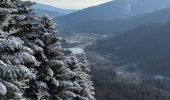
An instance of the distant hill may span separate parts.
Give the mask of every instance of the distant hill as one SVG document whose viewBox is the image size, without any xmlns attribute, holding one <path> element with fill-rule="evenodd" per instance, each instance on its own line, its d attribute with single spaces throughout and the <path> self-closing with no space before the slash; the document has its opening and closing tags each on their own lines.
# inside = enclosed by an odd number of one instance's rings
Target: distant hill
<svg viewBox="0 0 170 100">
<path fill-rule="evenodd" d="M 58 8 L 51 6 L 37 3 L 37 4 L 32 7 L 34 8 L 36 13 L 41 16 L 41 15 L 48 14 L 53 17 L 55 18 L 56 17 L 62 16 L 70 13 L 75 12 L 75 10 L 71 10 Z"/>
<path fill-rule="evenodd" d="M 49 17 L 53 17 L 53 18 L 65 15 L 65 14 L 55 11 L 51 11 L 42 9 L 36 9 L 33 11 L 37 12 L 35 13 L 41 16 L 45 14 L 47 14 L 51 16 Z"/>
<path fill-rule="evenodd" d="M 169 53 L 170 49 L 170 44 L 169 46 L 170 41 L 169 36 L 170 38 L 170 23 L 166 23 L 166 24 L 143 25 L 130 31 L 120 35 L 116 37 L 112 37 L 112 38 L 96 42 L 98 43 L 89 48 L 91 50 L 93 50 L 101 54 L 106 55 L 110 55 L 110 59 L 113 61 L 117 60 L 126 61 L 127 63 L 132 62 L 130 63 L 134 62 L 137 63 L 140 68 L 145 72 L 148 72 L 154 74 L 159 74 L 166 75 L 170 76 L 169 72 L 170 70 L 170 63 L 169 61 L 170 57 Z M 116 60 L 115 58 L 116 56 Z"/>
<path fill-rule="evenodd" d="M 169 21 L 170 21 L 170 8 L 165 8 L 160 10 L 148 13 L 140 14 L 137 15 L 124 18 L 117 19 L 111 20 L 98 20 L 88 21 L 81 23 L 77 24 L 77 25 L 74 23 L 69 26 L 66 27 L 60 26 L 62 30 L 66 30 L 70 31 L 70 30 L 74 32 L 86 32 L 103 33 L 103 34 L 110 33 L 114 34 L 121 33 L 122 33 L 132 29 L 138 26 L 143 24 L 160 23 L 165 23 Z"/>
<path fill-rule="evenodd" d="M 113 1 L 96 6 L 87 8 L 61 17 L 58 17 L 55 19 L 62 31 L 63 30 L 68 30 L 71 32 L 98 32 L 120 32 L 118 31 L 114 31 L 119 29 L 119 27 L 125 24 L 125 25 L 129 24 L 125 21 L 129 20 L 129 17 L 136 16 L 140 17 L 138 15 L 142 16 L 146 14 L 151 13 L 158 10 L 169 8 L 170 2 L 169 0 L 116 0 L 114 1 Z"/>
</svg>

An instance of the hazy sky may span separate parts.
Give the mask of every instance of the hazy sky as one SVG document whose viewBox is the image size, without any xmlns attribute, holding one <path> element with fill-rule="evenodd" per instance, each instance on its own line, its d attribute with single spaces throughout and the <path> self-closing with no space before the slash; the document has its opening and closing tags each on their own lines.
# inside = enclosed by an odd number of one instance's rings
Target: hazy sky
<svg viewBox="0 0 170 100">
<path fill-rule="evenodd" d="M 80 9 L 88 7 L 93 6 L 104 3 L 104 2 L 113 1 L 111 0 L 30 0 L 32 1 L 41 3 L 54 6 L 56 7 L 70 9 Z"/>
</svg>

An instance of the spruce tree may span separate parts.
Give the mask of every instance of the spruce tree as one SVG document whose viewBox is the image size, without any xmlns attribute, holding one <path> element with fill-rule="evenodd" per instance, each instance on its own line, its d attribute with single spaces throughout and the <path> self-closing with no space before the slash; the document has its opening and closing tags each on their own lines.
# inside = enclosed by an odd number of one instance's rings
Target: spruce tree
<svg viewBox="0 0 170 100">
<path fill-rule="evenodd" d="M 30 79 L 34 78 L 34 71 L 30 66 L 34 67 L 39 66 L 39 63 L 33 55 L 33 51 L 28 47 L 19 35 L 17 36 L 13 35 L 15 34 L 19 34 L 18 30 L 15 29 L 14 26 L 10 25 L 10 22 L 14 21 L 14 19 L 13 15 L 14 15 L 20 11 L 18 8 L 18 1 L 12 0 L 14 1 L 3 0 L 5 1 L 1 1 L 0 6 L 0 22 L 1 20 L 0 29 L 0 88 L 0 99 L 5 100 L 14 99 L 19 100 L 24 99 L 23 95 L 23 91 L 27 88 L 27 83 Z"/>
<path fill-rule="evenodd" d="M 30 12 L 32 11 L 31 7 L 34 3 L 29 1 L 11 0 L 3 0 L 0 4 L 0 66 L 0 99 L 13 99 L 19 100 L 23 99 L 38 100 L 64 100 L 73 99 L 94 100 L 93 93 L 93 84 L 90 80 L 90 76 L 88 73 L 90 68 L 87 63 L 85 59 L 77 59 L 73 57 L 65 57 L 59 40 L 61 39 L 58 36 L 59 32 L 56 30 L 55 25 L 50 17 L 46 15 L 41 17 L 34 15 Z"/>
<path fill-rule="evenodd" d="M 30 27 L 29 30 L 33 30 L 31 32 L 27 33 L 27 37 L 24 37 L 28 39 L 28 41 L 29 47 L 33 49 L 35 53 L 36 54 L 34 54 L 38 61 L 41 62 L 40 66 L 37 68 L 36 69 L 38 73 L 36 79 L 31 81 L 29 85 L 30 85 L 31 88 L 27 89 L 25 93 L 25 97 L 26 96 L 33 99 L 40 99 L 52 100 L 57 98 L 56 92 L 59 85 L 59 83 L 54 76 L 55 75 L 53 71 L 55 69 L 51 67 L 54 66 L 58 66 L 56 62 L 60 62 L 60 64 L 64 64 L 62 62 L 62 60 L 56 60 L 58 57 L 58 59 L 62 57 L 63 54 L 61 53 L 59 49 L 61 49 L 60 44 L 58 41 L 58 33 L 50 18 L 46 15 L 42 17 L 38 17 L 34 16 L 31 18 L 31 22 L 33 21 L 35 23 L 36 21 L 36 24 L 33 25 L 36 27 Z M 58 47 L 58 51 L 54 51 L 57 49 Z M 32 23 L 29 23 L 30 26 Z"/>
<path fill-rule="evenodd" d="M 71 70 L 71 71 L 75 73 L 73 77 L 69 80 L 76 84 L 76 87 L 74 88 L 77 88 L 78 91 L 75 91 L 76 89 L 73 90 L 73 91 L 76 95 L 77 96 L 72 98 L 78 100 L 95 100 L 94 94 L 95 95 L 94 91 L 93 82 L 91 80 L 91 75 L 89 74 L 90 70 L 90 65 L 89 65 L 86 57 L 85 54 L 80 54 L 76 55 L 68 56 L 66 60 L 68 66 Z"/>
<path fill-rule="evenodd" d="M 54 76 L 57 80 L 51 82 L 58 87 L 55 88 L 51 86 L 53 85 L 49 86 L 51 87 L 50 91 L 51 90 L 53 97 L 52 95 L 52 99 L 64 99 L 64 100 L 71 96 L 74 96 L 74 93 L 70 91 L 64 91 L 64 89 L 72 86 L 72 83 L 68 81 L 68 80 L 72 73 L 71 73 L 70 69 L 66 67 L 63 61 L 64 60 L 64 56 L 62 52 L 62 48 L 60 42 L 59 43 L 60 38 L 58 37 L 58 33 L 59 33 L 55 28 L 55 26 L 52 21 L 52 19 L 48 16 L 46 15 L 42 17 L 41 21 L 44 31 L 43 42 L 44 40 L 45 46 L 44 50 L 46 53 L 45 55 L 48 59 L 45 67 L 50 68 L 53 70 L 54 74 Z M 53 83 L 54 82 L 56 83 Z"/>
</svg>

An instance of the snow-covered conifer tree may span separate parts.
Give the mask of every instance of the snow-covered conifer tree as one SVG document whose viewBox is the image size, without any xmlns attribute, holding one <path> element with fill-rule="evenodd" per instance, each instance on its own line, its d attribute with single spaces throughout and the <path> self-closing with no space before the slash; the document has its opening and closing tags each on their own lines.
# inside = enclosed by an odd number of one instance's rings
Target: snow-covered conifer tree
<svg viewBox="0 0 170 100">
<path fill-rule="evenodd" d="M 88 73 L 90 68 L 87 63 L 85 58 L 82 56 L 78 60 L 73 56 L 66 58 L 62 52 L 62 48 L 59 41 L 58 32 L 55 27 L 50 17 L 46 15 L 41 17 L 39 17 L 30 13 L 32 11 L 31 7 L 34 3 L 28 1 L 12 0 L 3 0 L 0 3 L 0 65 L 0 99 L 14 99 L 19 100 L 23 99 L 38 100 L 66 100 L 70 99 L 85 100 L 94 100 L 93 84 L 90 80 L 90 76 Z"/>
<path fill-rule="evenodd" d="M 76 84 L 76 87 L 75 88 L 81 89 L 78 91 L 73 90 L 75 91 L 73 91 L 76 95 L 77 96 L 72 99 L 81 100 L 95 100 L 94 94 L 95 95 L 94 91 L 93 82 L 91 80 L 91 75 L 89 75 L 90 70 L 90 66 L 87 61 L 85 54 L 78 54 L 80 55 L 76 55 L 68 56 L 66 61 L 67 61 L 68 66 L 71 70 L 72 72 L 76 73 L 70 80 Z"/>
<path fill-rule="evenodd" d="M 53 47 L 60 45 L 58 41 L 58 33 L 55 29 L 52 22 L 47 15 L 42 17 L 31 16 L 31 17 L 27 23 L 27 25 L 29 21 L 30 23 L 28 24 L 35 27 L 31 27 L 28 29 L 32 31 L 30 32 L 29 32 L 25 38 L 28 40 L 27 42 L 30 48 L 31 48 L 34 50 L 35 54 L 34 54 L 38 61 L 42 63 L 40 65 L 36 70 L 38 71 L 36 79 L 31 81 L 30 84 L 31 88 L 27 89 L 25 93 L 26 96 L 31 98 L 33 99 L 37 99 L 37 98 L 41 100 L 41 99 L 52 100 L 57 98 L 55 91 L 57 91 L 57 87 L 59 86 L 59 83 L 54 76 L 54 74 L 52 66 L 58 66 L 56 62 L 57 60 L 58 62 L 57 57 L 60 58 L 63 56 L 62 52 L 58 51 L 54 51 L 58 49 Z M 34 25 L 32 25 L 32 22 L 34 22 Z M 60 61 L 60 65 L 61 63 L 62 65 L 62 61 Z M 60 46 L 60 48 L 58 50 L 62 48 Z M 36 91 L 36 92 L 33 91 L 37 90 Z"/>
<path fill-rule="evenodd" d="M 21 1 L 17 1 L 19 2 L 15 3 L 16 7 L 18 11 L 17 13 L 13 14 L 8 22 L 8 27 L 5 27 L 6 31 L 10 30 L 14 28 L 14 29 L 18 30 L 18 31 L 14 33 L 13 32 L 14 36 L 20 37 L 23 40 L 27 47 L 29 47 L 31 51 L 32 49 L 32 54 L 39 63 L 38 66 L 27 65 L 27 67 L 30 67 L 34 69 L 36 73 L 36 77 L 29 80 L 28 84 L 29 88 L 26 88 L 24 91 L 24 96 L 31 99 L 32 100 L 43 100 L 41 99 L 50 100 L 51 96 L 53 95 L 49 92 L 51 91 L 49 86 L 54 85 L 53 89 L 57 89 L 55 88 L 59 85 L 58 84 L 56 80 L 54 76 L 53 78 L 53 71 L 47 66 L 48 59 L 45 54 L 46 48 L 44 37 L 46 37 L 45 31 L 46 31 L 48 27 L 44 27 L 42 23 L 41 25 L 41 18 L 37 16 L 31 14 L 30 11 L 32 11 L 30 7 L 33 3 L 32 3 L 28 1 L 27 2 Z M 15 26 L 13 27 L 9 27 L 10 26 Z"/>
<path fill-rule="evenodd" d="M 13 36 L 20 37 L 24 42 L 30 49 L 35 58 L 39 63 L 38 67 L 34 67 L 34 68 L 37 73 L 36 72 L 36 77 L 29 81 L 28 84 L 30 88 L 25 89 L 24 95 L 28 98 L 35 99 L 47 99 L 65 98 L 70 95 L 74 94 L 68 91 L 64 92 L 62 91 L 64 87 L 70 87 L 70 83 L 72 86 L 72 84 L 65 80 L 70 76 L 69 72 L 69 68 L 65 68 L 63 61 L 63 56 L 62 49 L 59 42 L 57 41 L 59 40 L 58 36 L 58 32 L 53 24 L 51 19 L 47 16 L 45 16 L 41 18 L 37 16 L 33 15 L 30 15 L 29 11 L 31 11 L 30 7 L 33 3 L 29 2 L 18 1 L 13 3 L 14 7 L 17 11 L 8 18 L 9 20 L 5 22 L 6 24 L 7 25 L 2 28 L 7 32 L 8 32 L 13 29 L 14 30 L 18 30 L 11 34 L 13 34 Z M 34 66 L 29 65 L 26 67 L 30 67 L 32 68 Z M 63 84 L 60 84 L 60 88 L 56 88 L 59 86 L 59 82 Z M 54 74 L 53 72 L 54 69 Z"/>
<path fill-rule="evenodd" d="M 14 21 L 13 16 L 15 14 L 19 12 L 17 4 L 19 0 L 15 1 L 16 0 L 11 1 L 7 0 L 4 0 L 0 2 L 0 22 L 1 20 L 0 27 L 0 88 L 0 99 L 4 100 L 13 99 L 19 100 L 24 99 L 23 95 L 22 94 L 26 87 L 27 89 L 27 84 L 26 84 L 30 79 L 34 78 L 34 73 L 33 75 L 34 70 L 30 67 L 34 67 L 39 66 L 39 63 L 33 55 L 33 51 L 28 47 L 19 35 L 20 33 L 16 30 L 14 26 L 9 24 L 12 21 Z M 17 33 L 18 34 L 17 36 L 13 35 Z"/>
<path fill-rule="evenodd" d="M 52 81 L 53 84 L 56 84 L 57 88 L 51 87 L 51 91 L 53 95 L 52 99 L 64 99 L 64 100 L 68 98 L 69 97 L 75 96 L 76 95 L 72 92 L 66 89 L 74 85 L 69 81 L 71 74 L 73 74 L 70 70 L 70 69 L 66 67 L 63 61 L 64 60 L 64 56 L 62 52 L 62 48 L 60 43 L 59 41 L 58 32 L 55 28 L 55 26 L 52 21 L 52 19 L 48 16 L 46 15 L 42 17 L 41 22 L 43 26 L 44 30 L 44 34 L 43 39 L 45 46 L 44 51 L 47 53 L 45 54 L 48 59 L 48 61 L 46 65 L 46 67 L 48 67 L 52 69 L 54 73 L 54 77 L 58 80 Z"/>
</svg>

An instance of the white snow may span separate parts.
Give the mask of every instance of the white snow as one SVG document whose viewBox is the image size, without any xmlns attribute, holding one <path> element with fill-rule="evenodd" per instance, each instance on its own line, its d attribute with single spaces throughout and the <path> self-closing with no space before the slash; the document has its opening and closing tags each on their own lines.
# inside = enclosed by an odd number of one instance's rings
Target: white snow
<svg viewBox="0 0 170 100">
<path fill-rule="evenodd" d="M 0 83 L 0 95 L 5 95 L 7 92 L 7 90 L 4 84 Z"/>
<path fill-rule="evenodd" d="M 55 85 L 57 88 L 59 86 L 59 82 L 54 78 L 52 78 L 51 84 Z"/>
</svg>

